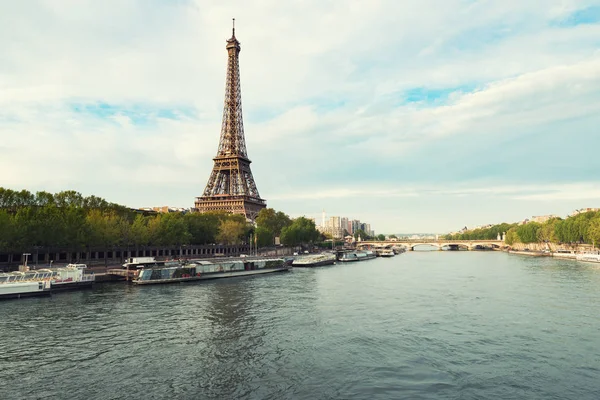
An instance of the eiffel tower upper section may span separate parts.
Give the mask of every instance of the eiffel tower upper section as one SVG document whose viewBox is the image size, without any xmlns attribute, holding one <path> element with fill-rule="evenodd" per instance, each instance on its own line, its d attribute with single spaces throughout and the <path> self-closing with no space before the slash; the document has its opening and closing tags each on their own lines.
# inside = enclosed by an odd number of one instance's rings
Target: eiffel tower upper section
<svg viewBox="0 0 600 400">
<path fill-rule="evenodd" d="M 195 206 L 199 212 L 212 212 L 223 211 L 242 214 L 253 221 L 261 208 L 266 208 L 266 203 L 260 196 L 250 169 L 250 161 L 247 154 L 243 125 L 239 63 L 240 43 L 235 36 L 235 26 L 234 24 L 232 37 L 227 40 L 228 63 L 227 68 L 225 97 L 221 132 L 219 146 L 212 171 L 202 197 L 196 197 Z"/>
</svg>

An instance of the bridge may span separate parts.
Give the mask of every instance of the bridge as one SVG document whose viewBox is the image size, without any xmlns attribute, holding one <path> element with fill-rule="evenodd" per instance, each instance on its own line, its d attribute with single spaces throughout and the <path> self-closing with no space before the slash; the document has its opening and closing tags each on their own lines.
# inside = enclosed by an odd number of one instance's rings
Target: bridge
<svg viewBox="0 0 600 400">
<path fill-rule="evenodd" d="M 398 240 L 375 241 L 362 241 L 356 243 L 357 248 L 373 247 L 378 248 L 390 248 L 395 246 L 408 248 L 407 249 L 412 252 L 416 246 L 429 246 L 436 247 L 440 250 L 445 247 L 447 247 L 453 250 L 463 249 L 472 250 L 478 247 L 483 248 L 498 249 L 505 246 L 505 242 L 501 240 L 449 240 L 441 239 L 437 240 L 433 239 L 396 239 Z"/>
</svg>

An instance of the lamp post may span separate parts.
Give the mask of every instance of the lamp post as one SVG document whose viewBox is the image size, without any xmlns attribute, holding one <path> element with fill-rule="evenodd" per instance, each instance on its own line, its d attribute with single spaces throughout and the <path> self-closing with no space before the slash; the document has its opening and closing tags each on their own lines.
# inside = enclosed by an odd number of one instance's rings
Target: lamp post
<svg viewBox="0 0 600 400">
<path fill-rule="evenodd" d="M 28 256 L 32 255 L 30 254 L 32 253 L 23 253 L 23 254 L 25 257 L 24 266 L 27 267 Z"/>
</svg>

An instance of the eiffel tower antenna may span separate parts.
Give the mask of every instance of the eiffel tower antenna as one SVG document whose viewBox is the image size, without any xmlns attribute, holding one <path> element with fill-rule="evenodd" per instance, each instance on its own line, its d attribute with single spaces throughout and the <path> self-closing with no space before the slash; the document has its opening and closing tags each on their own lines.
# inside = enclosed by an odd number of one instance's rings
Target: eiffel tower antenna
<svg viewBox="0 0 600 400">
<path fill-rule="evenodd" d="M 266 201 L 260 198 L 250 167 L 251 162 L 247 155 L 243 126 L 239 64 L 240 43 L 235 36 L 235 17 L 233 21 L 232 37 L 227 40 L 226 49 L 228 53 L 228 58 L 224 107 L 220 139 L 217 154 L 214 159 L 214 166 L 202 196 L 196 197 L 195 206 L 199 212 L 215 212 L 224 211 L 243 215 L 249 220 L 253 221 L 261 209 L 266 207 Z"/>
</svg>

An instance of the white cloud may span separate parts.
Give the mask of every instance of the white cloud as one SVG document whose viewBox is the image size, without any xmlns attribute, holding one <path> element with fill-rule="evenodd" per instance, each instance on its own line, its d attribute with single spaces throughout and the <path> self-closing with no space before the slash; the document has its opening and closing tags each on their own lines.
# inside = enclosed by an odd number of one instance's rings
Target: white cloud
<svg viewBox="0 0 600 400">
<path fill-rule="evenodd" d="M 304 2 L 261 0 L 243 3 L 228 1 L 217 3 L 203 1 L 153 2 L 141 1 L 6 2 L 0 6 L 0 146 L 0 185 L 37 190 L 93 187 L 97 195 L 134 206 L 156 193 L 189 186 L 189 196 L 174 190 L 160 199 L 177 206 L 190 205 L 206 183 L 219 137 L 226 61 L 225 40 L 230 34 L 230 17 L 237 18 L 237 35 L 242 44 L 241 73 L 248 149 L 261 194 L 285 210 L 294 198 L 339 199 L 368 196 L 405 199 L 422 196 L 422 188 L 435 188 L 436 182 L 423 182 L 423 187 L 409 181 L 398 189 L 398 181 L 415 175 L 410 169 L 392 173 L 402 159 L 436 153 L 428 147 L 448 140 L 448 153 L 456 146 L 467 146 L 472 136 L 482 133 L 494 140 L 552 130 L 555 123 L 600 117 L 600 54 L 597 49 L 598 24 L 563 27 L 554 23 L 595 2 L 570 0 L 550 1 L 541 9 L 537 1 L 473 2 L 463 0 Z M 458 88 L 445 102 L 427 105 L 403 104 L 403 92 L 413 88 L 443 89 Z M 177 109 L 182 106 L 193 111 L 166 118 L 149 110 L 142 125 L 126 111 L 130 107 L 157 107 Z M 110 104 L 116 111 L 103 117 L 73 109 L 73 104 Z M 492 180 L 468 195 L 480 196 L 501 186 Z M 596 198 L 593 187 L 573 191 L 591 200 Z M 546 196 L 558 202 L 569 199 L 565 191 Z M 420 161 L 426 166 L 438 162 L 433 155 Z M 571 164 L 581 162 L 576 155 L 565 154 Z M 330 172 L 337 172 L 335 184 L 327 184 Z M 598 133 L 574 124 L 591 137 Z M 476 87 L 475 92 L 460 91 L 460 87 Z M 524 202 L 536 194 L 513 198 Z M 438 195 L 454 195 L 447 188 Z M 457 172 L 456 181 L 467 179 Z"/>
</svg>

